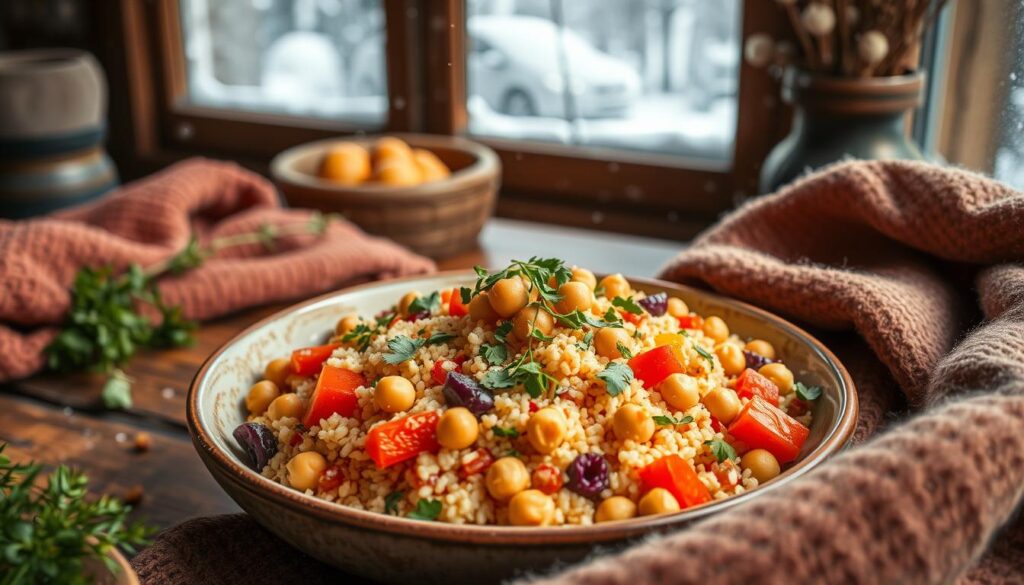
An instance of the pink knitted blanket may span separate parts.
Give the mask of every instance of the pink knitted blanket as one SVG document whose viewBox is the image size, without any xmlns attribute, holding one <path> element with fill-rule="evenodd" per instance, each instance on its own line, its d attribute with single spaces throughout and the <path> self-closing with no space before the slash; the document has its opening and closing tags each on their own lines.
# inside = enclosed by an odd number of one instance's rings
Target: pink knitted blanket
<svg viewBox="0 0 1024 585">
<path fill-rule="evenodd" d="M 837 165 L 738 210 L 706 233 L 664 269 L 664 278 L 701 284 L 789 316 L 814 328 L 847 365 L 859 388 L 862 414 L 854 447 L 799 480 L 688 529 L 647 541 L 619 554 L 601 557 L 535 583 L 631 585 L 676 584 L 1019 584 L 1024 583 L 1024 525 L 1014 516 L 1024 494 L 1024 266 L 1024 220 L 1024 195 L 979 175 L 917 163 L 860 162 Z M 132 561 L 144 582 L 177 583 L 242 579 L 252 583 L 298 578 L 304 583 L 332 582 L 338 576 L 287 549 L 243 516 L 195 520 L 168 531 Z M 200 545 L 229 542 L 232 550 L 260 551 L 255 557 Z"/>
<path fill-rule="evenodd" d="M 273 186 L 264 179 L 233 164 L 194 158 L 132 184 L 97 202 L 34 220 L 17 222 L 0 220 L 0 382 L 25 377 L 39 370 L 44 363 L 42 351 L 54 335 L 70 304 L 69 287 L 80 267 L 110 265 L 119 271 L 134 262 L 147 267 L 178 253 L 195 233 L 202 241 L 256 230 L 263 224 L 281 226 L 309 221 L 310 211 L 281 209 Z M 163 279 L 159 286 L 167 303 L 181 305 L 187 318 L 207 319 L 250 306 L 310 296 L 359 279 L 374 279 L 433 271 L 432 261 L 415 255 L 386 240 L 367 236 L 350 222 L 332 222 L 323 236 L 290 237 L 278 242 L 272 254 L 258 244 L 227 249 L 181 277 Z"/>
</svg>

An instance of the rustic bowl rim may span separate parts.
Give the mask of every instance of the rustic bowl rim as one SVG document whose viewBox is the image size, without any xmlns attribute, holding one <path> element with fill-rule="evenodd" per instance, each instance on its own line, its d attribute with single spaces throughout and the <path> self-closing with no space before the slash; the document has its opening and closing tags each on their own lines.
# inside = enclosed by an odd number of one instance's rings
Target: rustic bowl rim
<svg viewBox="0 0 1024 585">
<path fill-rule="evenodd" d="M 373 199 L 392 197 L 419 198 L 448 194 L 476 184 L 495 180 L 500 170 L 499 158 L 493 150 L 485 145 L 459 136 L 451 136 L 409 133 L 388 133 L 354 136 L 343 136 L 321 139 L 296 145 L 277 154 L 269 165 L 273 179 L 304 188 L 343 194 L 349 199 L 363 195 Z M 474 157 L 474 162 L 466 167 L 452 172 L 450 176 L 441 180 L 407 186 L 391 186 L 372 183 L 363 185 L 344 185 L 313 175 L 302 172 L 294 168 L 295 161 L 302 156 L 325 149 L 329 145 L 341 142 L 368 143 L 383 137 L 398 137 L 413 146 L 427 149 L 444 148 L 462 151 Z"/>
<path fill-rule="evenodd" d="M 701 520 L 779 488 L 802 476 L 842 449 L 851 438 L 856 427 L 859 408 L 858 396 L 852 378 L 837 357 L 823 344 L 801 328 L 774 314 L 744 302 L 689 286 L 656 279 L 627 277 L 633 283 L 654 287 L 682 290 L 745 310 L 779 328 L 786 329 L 804 342 L 825 361 L 839 381 L 840 410 L 820 445 L 776 479 L 756 489 L 722 500 L 717 500 L 673 514 L 639 517 L 629 520 L 583 526 L 537 527 L 483 526 L 419 521 L 352 508 L 310 496 L 284 486 L 248 468 L 218 448 L 198 416 L 199 390 L 212 366 L 231 345 L 250 333 L 306 307 L 329 299 L 378 286 L 381 282 L 366 283 L 323 294 L 288 307 L 254 323 L 220 346 L 201 366 L 190 385 L 186 402 L 186 418 L 190 435 L 200 456 L 218 466 L 228 480 L 260 498 L 330 523 L 338 523 L 404 537 L 416 537 L 449 542 L 473 542 L 481 544 L 571 544 L 615 541 Z M 438 277 L 464 278 L 473 274 L 472 270 L 453 270 L 383 281 L 389 284 Z"/>
</svg>

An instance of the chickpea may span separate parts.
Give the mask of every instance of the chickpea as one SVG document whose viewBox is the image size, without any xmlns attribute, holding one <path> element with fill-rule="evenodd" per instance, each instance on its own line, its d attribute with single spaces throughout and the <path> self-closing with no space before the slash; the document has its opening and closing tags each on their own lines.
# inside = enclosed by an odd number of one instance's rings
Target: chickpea
<svg viewBox="0 0 1024 585">
<path fill-rule="evenodd" d="M 584 283 L 592 291 L 597 287 L 597 281 L 595 275 L 590 270 L 574 266 L 571 271 L 572 275 L 570 281 Z"/>
<path fill-rule="evenodd" d="M 278 358 L 269 362 L 265 368 L 264 373 L 264 378 L 272 382 L 281 388 L 286 386 L 286 379 L 291 373 L 291 362 L 289 358 Z"/>
<path fill-rule="evenodd" d="M 623 328 L 616 328 L 609 327 L 598 330 L 594 337 L 594 347 L 597 354 L 610 359 L 614 359 L 623 357 L 618 348 L 619 344 L 628 348 L 631 342 L 629 334 Z"/>
<path fill-rule="evenodd" d="M 575 310 L 579 310 L 585 312 L 589 311 L 595 301 L 593 290 L 586 283 L 570 281 L 564 284 L 558 288 L 558 292 L 563 298 L 555 305 L 555 309 L 560 313 L 569 313 Z"/>
<path fill-rule="evenodd" d="M 554 327 L 554 321 L 552 316 L 546 311 L 534 306 L 529 306 L 520 310 L 513 319 L 513 334 L 520 340 L 526 342 L 530 337 L 531 331 L 535 329 L 545 336 L 550 336 Z"/>
<path fill-rule="evenodd" d="M 359 323 L 359 319 L 358 315 L 353 313 L 343 316 L 337 323 L 335 329 L 335 334 L 338 336 L 342 336 L 354 330 Z"/>
<path fill-rule="evenodd" d="M 305 405 L 296 393 L 287 393 L 279 396 L 272 401 L 267 410 L 267 416 L 272 420 L 277 420 L 284 417 L 297 418 L 301 417 L 305 410 Z"/>
<path fill-rule="evenodd" d="M 673 408 L 680 411 L 685 411 L 697 404 L 700 400 L 699 390 L 697 381 L 694 377 L 680 373 L 674 373 L 661 382 L 657 388 L 663 399 Z"/>
<path fill-rule="evenodd" d="M 775 456 L 766 450 L 762 449 L 754 449 L 744 454 L 741 459 L 741 464 L 743 468 L 750 470 L 752 475 L 762 484 L 778 476 L 781 472 L 780 465 Z"/>
<path fill-rule="evenodd" d="M 454 407 L 444 412 L 439 420 L 436 432 L 438 441 L 443 447 L 453 450 L 463 449 L 472 445 L 477 439 L 479 432 L 477 418 L 465 407 Z"/>
<path fill-rule="evenodd" d="M 401 376 L 386 376 L 379 380 L 374 391 L 374 399 L 379 408 L 385 412 L 394 413 L 405 411 L 412 407 L 416 397 L 416 389 L 410 381 Z"/>
<path fill-rule="evenodd" d="M 510 524 L 517 526 L 542 526 L 550 524 L 554 516 L 555 504 L 551 497 L 536 489 L 528 489 L 518 493 L 511 498 L 508 511 Z"/>
<path fill-rule="evenodd" d="M 776 352 L 774 347 L 770 342 L 759 339 L 749 341 L 745 346 L 746 350 L 762 356 L 768 359 L 772 360 L 776 359 Z"/>
<path fill-rule="evenodd" d="M 641 516 L 651 515 L 655 515 L 675 512 L 681 509 L 679 504 L 675 497 L 667 490 L 663 488 L 653 488 L 640 499 L 638 509 Z"/>
<path fill-rule="evenodd" d="M 724 387 L 720 387 L 713 390 L 703 397 L 702 401 L 705 406 L 710 412 L 714 416 L 723 424 L 728 424 L 735 418 L 741 409 L 742 405 L 735 391 Z"/>
<path fill-rule="evenodd" d="M 718 344 L 727 340 L 730 334 L 729 329 L 725 322 L 720 317 L 714 316 L 710 316 L 704 320 L 703 330 L 704 334 L 712 339 Z"/>
<path fill-rule="evenodd" d="M 516 457 L 502 457 L 492 464 L 485 477 L 485 484 L 489 494 L 496 500 L 506 500 L 530 487 L 530 475 L 524 463 Z"/>
<path fill-rule="evenodd" d="M 629 282 L 620 274 L 614 274 L 604 277 L 600 282 L 599 287 L 604 289 L 604 296 L 609 299 L 617 297 L 629 297 L 631 290 Z"/>
<path fill-rule="evenodd" d="M 566 438 L 568 423 L 563 413 L 558 409 L 551 407 L 546 407 L 539 410 L 530 417 L 526 425 L 527 438 L 536 451 L 542 454 L 552 453 Z"/>
<path fill-rule="evenodd" d="M 491 305 L 488 298 L 488 293 L 484 291 L 472 298 L 468 308 L 471 319 L 475 321 L 482 321 L 489 324 L 493 324 L 500 318 Z"/>
<path fill-rule="evenodd" d="M 723 368 L 724 372 L 727 376 L 733 376 L 742 373 L 746 367 L 746 359 L 741 349 L 733 343 L 723 343 L 716 348 L 715 352 Z"/>
<path fill-rule="evenodd" d="M 296 454 L 286 465 L 288 480 L 291 486 L 301 491 L 316 488 L 320 478 L 326 469 L 327 463 L 323 455 L 313 450 Z"/>
<path fill-rule="evenodd" d="M 602 501 L 598 507 L 595 514 L 595 521 L 599 523 L 604 522 L 630 519 L 636 516 L 637 512 L 637 505 L 631 500 L 623 496 L 612 496 Z"/>
<path fill-rule="evenodd" d="M 397 308 L 399 314 L 405 316 L 409 314 L 409 308 L 410 304 L 422 295 L 417 291 L 410 291 L 401 297 Z"/>
<path fill-rule="evenodd" d="M 626 404 L 616 410 L 613 416 L 613 429 L 617 438 L 621 440 L 631 440 L 638 443 L 644 443 L 651 439 L 656 429 L 655 421 L 640 406 L 633 404 Z"/>
<path fill-rule="evenodd" d="M 794 381 L 794 375 L 783 363 L 771 363 L 761 367 L 758 372 L 776 384 L 783 395 L 788 394 L 793 391 Z"/>
<path fill-rule="evenodd" d="M 277 385 L 273 382 L 269 380 L 261 380 L 251 387 L 245 400 L 247 410 L 253 415 L 259 415 L 265 412 L 272 401 L 280 395 L 280 391 Z"/>
<path fill-rule="evenodd" d="M 676 297 L 670 297 L 667 302 L 667 312 L 674 317 L 681 317 L 689 315 L 689 308 L 683 300 Z"/>
<path fill-rule="evenodd" d="M 499 280 L 490 288 L 488 299 L 495 312 L 502 318 L 510 318 L 526 306 L 529 302 L 529 294 L 527 288 L 522 279 L 514 277 Z"/>
</svg>

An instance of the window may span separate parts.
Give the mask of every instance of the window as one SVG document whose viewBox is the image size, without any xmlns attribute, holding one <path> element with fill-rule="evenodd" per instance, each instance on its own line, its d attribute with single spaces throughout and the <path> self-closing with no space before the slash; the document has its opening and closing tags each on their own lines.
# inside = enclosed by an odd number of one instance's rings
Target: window
<svg viewBox="0 0 1024 585">
<path fill-rule="evenodd" d="M 469 48 L 467 60 L 469 132 L 474 135 L 549 142 L 571 145 L 644 151 L 714 160 L 727 168 L 731 162 L 736 119 L 740 56 L 740 6 L 738 0 L 716 2 L 648 0 L 610 3 L 602 0 L 496 2 L 469 0 L 466 26 Z"/>
<path fill-rule="evenodd" d="M 195 105 L 217 108 L 345 120 L 367 127 L 383 127 L 387 114 L 384 12 L 379 0 L 181 0 L 180 17 L 187 73 L 187 101 Z"/>
</svg>

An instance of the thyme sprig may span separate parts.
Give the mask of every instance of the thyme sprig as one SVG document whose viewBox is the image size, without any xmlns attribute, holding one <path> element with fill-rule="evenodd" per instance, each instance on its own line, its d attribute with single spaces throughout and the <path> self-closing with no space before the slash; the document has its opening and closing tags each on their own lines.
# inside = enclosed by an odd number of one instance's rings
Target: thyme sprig
<svg viewBox="0 0 1024 585">
<path fill-rule="evenodd" d="M 331 217 L 316 213 L 308 222 L 278 226 L 267 224 L 260 226 L 256 231 L 215 238 L 202 245 L 194 235 L 178 253 L 167 259 L 145 268 L 131 263 L 122 273 L 116 273 L 111 266 L 81 267 L 72 285 L 70 308 L 59 333 L 44 350 L 49 370 L 64 372 L 85 370 L 102 373 L 108 376 L 102 395 L 105 406 L 109 408 L 127 408 L 131 406 L 131 381 L 121 368 L 140 348 L 160 348 L 185 346 L 194 342 L 193 334 L 197 323 L 183 318 L 180 306 L 170 306 L 165 303 L 157 285 L 158 278 L 166 274 L 179 275 L 198 267 L 221 250 L 242 245 L 259 244 L 272 251 L 280 239 L 288 236 L 325 233 Z M 157 314 L 155 320 L 145 315 L 146 311 Z"/>
</svg>

